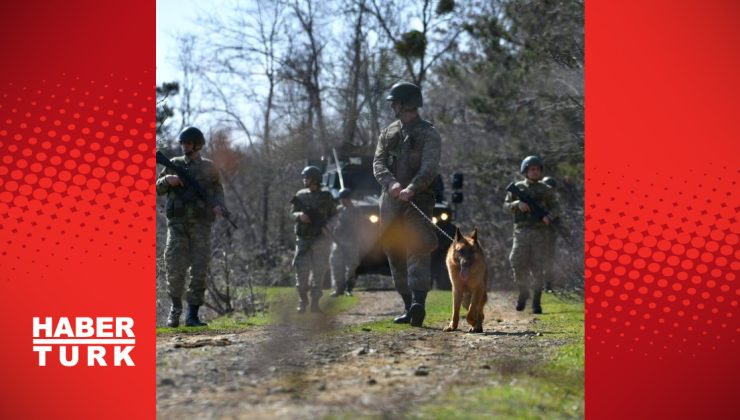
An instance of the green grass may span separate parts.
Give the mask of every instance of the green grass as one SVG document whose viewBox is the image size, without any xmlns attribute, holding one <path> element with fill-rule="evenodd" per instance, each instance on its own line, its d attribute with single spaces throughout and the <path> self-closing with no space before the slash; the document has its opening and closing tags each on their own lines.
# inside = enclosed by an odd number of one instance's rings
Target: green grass
<svg viewBox="0 0 740 420">
<path fill-rule="evenodd" d="M 230 332 L 256 326 L 272 325 L 281 322 L 288 322 L 318 316 L 310 313 L 301 315 L 295 313 L 295 307 L 297 303 L 297 293 L 294 287 L 266 287 L 255 289 L 255 295 L 263 296 L 266 301 L 266 311 L 257 313 L 256 315 L 248 316 L 243 313 L 233 313 L 208 321 L 208 326 L 199 328 L 179 327 L 175 328 L 159 327 L 156 330 L 158 334 L 218 332 Z M 358 303 L 358 298 L 354 296 L 349 297 L 345 296 L 337 299 L 329 298 L 327 292 L 320 301 L 322 312 L 327 315 L 335 315 L 349 310 Z"/>
<path fill-rule="evenodd" d="M 428 327 L 441 328 L 448 322 L 451 310 L 451 295 L 449 291 L 431 290 L 428 295 L 425 306 L 426 314 L 424 325 Z M 380 334 L 397 333 L 414 328 L 407 324 L 395 324 L 391 322 L 393 316 L 388 316 L 388 319 L 365 323 L 349 327 L 347 330 L 351 332 L 368 331 Z M 403 303 L 400 296 L 396 295 L 392 298 L 397 301 L 398 315 L 402 313 L 403 307 Z"/>
<path fill-rule="evenodd" d="M 584 315 L 582 302 L 564 301 L 553 295 L 547 294 L 543 298 L 544 315 L 537 316 L 537 320 L 530 329 L 540 334 L 535 340 L 551 340 L 562 345 L 547 349 L 543 362 L 537 363 L 519 358 L 517 354 L 506 355 L 501 359 L 491 361 L 490 385 L 454 387 L 441 397 L 415 411 L 414 417 L 436 419 L 461 419 L 498 417 L 530 419 L 543 418 L 582 418 L 584 414 Z M 231 332 L 255 326 L 306 320 L 316 316 L 311 314 L 299 315 L 294 312 L 297 296 L 294 288 L 285 287 L 279 288 L 272 287 L 255 290 L 266 298 L 268 311 L 248 317 L 243 314 L 232 314 L 209 321 L 209 326 L 202 328 L 157 328 L 157 334 L 210 332 L 217 331 Z M 427 313 L 425 325 L 432 328 L 442 328 L 449 320 L 451 305 L 450 291 L 435 291 L 429 293 L 426 306 Z M 368 331 L 374 334 L 395 334 L 412 329 L 407 325 L 393 324 L 388 318 L 378 321 L 356 325 L 334 333 Z M 344 297 L 337 299 L 321 298 L 322 311 L 332 316 L 349 310 L 358 303 L 358 297 Z M 397 297 L 399 312 L 402 306 L 401 300 Z"/>
<path fill-rule="evenodd" d="M 582 418 L 584 414 L 584 316 L 582 303 L 564 302 L 551 295 L 547 295 L 543 297 L 544 314 L 538 317 L 533 330 L 542 334 L 538 339 L 557 339 L 565 343 L 547 352 L 545 362 L 532 366 L 519 360 L 513 355 L 507 359 L 491 361 L 492 366 L 505 363 L 515 368 L 494 370 L 491 376 L 494 385 L 479 388 L 455 387 L 444 397 L 423 407 L 419 412 L 419 417 L 432 419 L 485 418 L 493 417 L 530 419 L 545 418 Z"/>
<path fill-rule="evenodd" d="M 558 383 L 541 377 L 514 376 L 505 378 L 498 384 L 483 388 L 476 389 L 456 388 L 444 398 L 422 408 L 418 417 L 426 419 L 464 419 L 487 418 L 547 419 L 556 418 L 582 418 L 584 414 L 583 407 L 583 381 L 580 385 Z"/>
</svg>

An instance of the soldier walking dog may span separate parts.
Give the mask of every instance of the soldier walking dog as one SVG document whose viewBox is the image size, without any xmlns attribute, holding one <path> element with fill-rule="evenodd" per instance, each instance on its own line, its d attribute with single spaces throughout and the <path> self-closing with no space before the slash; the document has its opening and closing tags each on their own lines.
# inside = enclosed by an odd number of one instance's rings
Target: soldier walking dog
<svg viewBox="0 0 740 420">
<path fill-rule="evenodd" d="M 374 176 L 382 187 L 380 210 L 382 227 L 384 231 L 383 247 L 388 259 L 395 287 L 404 302 L 404 313 L 394 319 L 394 323 L 409 323 L 420 328 L 425 317 L 425 300 L 431 285 L 430 253 L 437 247 L 437 236 L 422 215 L 409 204 L 414 203 L 427 217 L 431 217 L 435 199 L 432 184 L 436 175 L 440 158 L 441 140 L 433 125 L 419 116 L 418 110 L 423 104 L 420 87 L 410 83 L 403 82 L 393 85 L 387 98 L 397 119 L 383 130 L 379 137 L 373 161 Z"/>
</svg>

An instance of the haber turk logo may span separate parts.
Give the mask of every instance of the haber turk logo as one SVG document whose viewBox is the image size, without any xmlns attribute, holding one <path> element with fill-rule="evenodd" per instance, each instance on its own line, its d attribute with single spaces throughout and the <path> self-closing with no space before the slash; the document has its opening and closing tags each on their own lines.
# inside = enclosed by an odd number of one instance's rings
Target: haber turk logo
<svg viewBox="0 0 740 420">
<path fill-rule="evenodd" d="M 58 363 L 62 366 L 71 367 L 80 365 L 87 366 L 135 366 L 130 353 L 135 347 L 135 336 L 133 331 L 134 321 L 129 317 L 76 317 L 72 319 L 65 317 L 56 319 L 52 317 L 33 317 L 33 351 L 38 354 L 38 366 L 45 366 Z"/>
</svg>

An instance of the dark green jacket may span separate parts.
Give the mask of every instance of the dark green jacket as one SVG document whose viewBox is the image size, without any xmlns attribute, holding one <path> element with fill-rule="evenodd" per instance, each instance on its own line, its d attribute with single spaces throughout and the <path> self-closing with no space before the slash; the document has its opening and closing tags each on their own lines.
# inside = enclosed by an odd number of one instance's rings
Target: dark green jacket
<svg viewBox="0 0 740 420">
<path fill-rule="evenodd" d="M 437 174 L 441 152 L 441 139 L 437 131 L 431 123 L 419 117 L 404 127 L 400 120 L 392 123 L 381 132 L 376 149 L 373 162 L 374 175 L 385 191 L 394 182 L 399 182 L 403 188 L 408 188 L 418 195 L 433 195 L 432 182 Z"/>
<path fill-rule="evenodd" d="M 524 180 L 516 183 L 516 187 L 525 192 L 542 208 L 550 213 L 551 219 L 554 220 L 560 216 L 560 207 L 554 190 L 546 184 L 539 182 L 533 182 L 529 180 Z M 548 226 L 540 220 L 536 220 L 532 212 L 524 213 L 518 209 L 519 200 L 514 198 L 512 194 L 507 192 L 504 204 L 504 209 L 510 212 L 514 215 L 514 222 L 516 227 L 543 227 Z"/>
<path fill-rule="evenodd" d="M 295 196 L 308 208 L 317 211 L 323 220 L 328 222 L 337 214 L 336 205 L 332 194 L 326 190 L 318 190 L 314 192 L 307 188 L 299 190 Z M 295 234 L 300 238 L 313 238 L 318 237 L 322 234 L 322 230 L 313 219 L 311 224 L 301 223 L 300 218 L 302 212 L 297 209 L 295 205 L 291 206 L 291 216 L 295 223 Z"/>
<path fill-rule="evenodd" d="M 156 183 L 157 195 L 167 195 L 166 214 L 170 222 L 175 221 L 195 220 L 211 222 L 216 219 L 211 206 L 191 188 L 179 186 L 171 187 L 165 180 L 166 175 L 176 175 L 176 171 L 166 168 L 159 174 Z M 172 163 L 185 169 L 213 198 L 222 203 L 224 202 L 224 192 L 218 170 L 212 161 L 198 156 L 193 159 L 185 156 L 171 158 Z"/>
</svg>

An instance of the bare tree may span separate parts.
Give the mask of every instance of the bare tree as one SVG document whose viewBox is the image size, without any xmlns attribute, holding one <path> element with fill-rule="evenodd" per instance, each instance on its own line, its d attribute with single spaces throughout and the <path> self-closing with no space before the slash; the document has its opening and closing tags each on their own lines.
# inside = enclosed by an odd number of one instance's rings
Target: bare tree
<svg viewBox="0 0 740 420">
<path fill-rule="evenodd" d="M 350 144 L 354 143 L 357 130 L 360 111 L 360 90 L 361 76 L 364 65 L 363 40 L 365 33 L 363 29 L 365 17 L 366 0 L 358 0 L 356 4 L 352 4 L 350 9 L 346 14 L 354 18 L 352 37 L 349 44 L 350 49 L 349 54 L 351 58 L 348 64 L 349 76 L 346 89 L 343 90 L 344 102 L 346 108 L 342 114 L 342 142 Z"/>
<path fill-rule="evenodd" d="M 178 41 L 179 49 L 177 59 L 179 67 L 182 72 L 182 80 L 180 83 L 180 104 L 181 124 L 179 132 L 186 127 L 192 125 L 199 112 L 194 103 L 194 93 L 196 89 L 196 79 L 199 72 L 197 53 L 197 39 L 194 35 L 186 34 L 179 37 Z"/>
<path fill-rule="evenodd" d="M 322 153 L 330 149 L 323 104 L 322 95 L 323 91 L 321 75 L 323 66 L 322 59 L 322 54 L 325 44 L 320 33 L 321 24 L 317 21 L 319 17 L 313 0 L 294 0 L 290 5 L 293 16 L 297 21 L 300 33 L 304 38 L 302 42 L 293 39 L 284 63 L 284 76 L 301 85 L 305 91 L 307 97 L 306 124 L 309 131 L 309 154 Z M 319 135 L 317 142 L 314 133 L 317 125 Z"/>
<path fill-rule="evenodd" d="M 285 3 L 277 1 L 257 0 L 251 7 L 245 7 L 240 3 L 235 4 L 226 18 L 214 14 L 206 19 L 206 24 L 218 34 L 210 52 L 214 62 L 209 70 L 215 76 L 226 75 L 229 82 L 226 86 L 231 92 L 224 92 L 223 80 L 205 76 L 211 79 L 210 87 L 215 97 L 219 98 L 222 106 L 212 110 L 225 114 L 246 136 L 252 147 L 261 150 L 260 168 L 261 202 L 260 238 L 263 242 L 267 241 L 270 223 L 270 187 L 272 180 L 272 129 L 276 99 L 276 88 L 282 79 L 279 73 L 279 51 L 282 40 L 281 35 L 284 28 Z M 261 143 L 258 147 L 246 123 L 239 115 L 239 108 L 232 103 L 228 95 L 234 95 L 233 88 L 245 84 L 249 85 L 266 86 L 266 93 L 245 92 L 245 96 L 261 103 L 261 126 L 258 130 Z"/>
<path fill-rule="evenodd" d="M 372 0 L 367 11 L 375 17 L 381 31 L 390 41 L 399 57 L 403 60 L 407 74 L 411 81 L 421 87 L 425 80 L 428 72 L 437 61 L 454 46 L 462 31 L 461 26 L 452 24 L 455 17 L 461 13 L 454 10 L 463 7 L 451 1 L 439 1 L 433 11 L 432 0 L 420 0 L 415 3 L 416 9 L 413 13 L 418 15 L 421 22 L 421 30 L 410 30 L 410 22 L 402 20 L 398 17 L 409 15 L 409 9 L 408 2 L 397 3 L 393 0 Z"/>
</svg>

